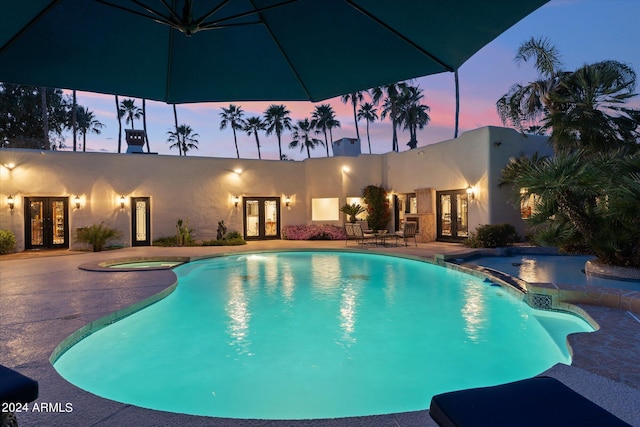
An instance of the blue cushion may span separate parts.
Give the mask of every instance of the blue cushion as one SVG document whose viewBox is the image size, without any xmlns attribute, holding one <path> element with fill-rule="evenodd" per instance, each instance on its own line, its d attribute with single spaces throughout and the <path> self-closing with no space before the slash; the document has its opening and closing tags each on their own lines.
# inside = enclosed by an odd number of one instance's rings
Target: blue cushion
<svg viewBox="0 0 640 427">
<path fill-rule="evenodd" d="M 489 426 L 547 427 L 626 426 L 631 426 L 609 412 L 574 391 L 556 379 L 549 377 L 536 377 L 496 386 L 449 392 L 432 397 L 429 414 L 440 427 L 478 427 Z"/>
<path fill-rule="evenodd" d="M 4 366 L 0 365 L 0 402 L 5 403 L 26 403 L 34 401 L 38 396 L 38 382 L 31 379 L 15 371 Z"/>
</svg>

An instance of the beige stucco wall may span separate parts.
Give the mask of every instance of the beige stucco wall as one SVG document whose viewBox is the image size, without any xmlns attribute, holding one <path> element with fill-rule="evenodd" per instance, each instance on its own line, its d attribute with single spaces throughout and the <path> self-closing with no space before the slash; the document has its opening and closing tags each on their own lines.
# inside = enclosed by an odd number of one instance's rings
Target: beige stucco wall
<svg viewBox="0 0 640 427">
<path fill-rule="evenodd" d="M 73 242 L 76 228 L 104 221 L 123 232 L 122 244 L 131 245 L 131 197 L 151 197 L 151 239 L 175 234 L 175 223 L 179 218 L 189 221 L 189 226 L 195 230 L 197 239 L 206 240 L 214 238 L 218 221 L 224 220 L 230 230 L 242 231 L 242 205 L 236 208 L 233 202 L 233 195 L 281 197 L 281 225 L 311 223 L 311 198 L 337 197 L 341 206 L 347 198 L 360 196 L 364 187 L 371 184 L 384 186 L 395 193 L 409 193 L 418 188 L 432 187 L 439 191 L 465 188 L 473 184 L 477 189 L 477 194 L 469 209 L 470 230 L 483 223 L 509 222 L 522 228 L 518 210 L 506 204 L 506 192 L 497 189 L 496 185 L 500 170 L 512 155 L 546 149 L 545 139 L 523 136 L 510 129 L 486 127 L 462 134 L 459 138 L 400 153 L 308 159 L 302 162 L 102 153 L 88 153 L 1 149 L 0 164 L 16 164 L 12 170 L 0 166 L 0 228 L 10 229 L 16 234 L 19 250 L 24 249 L 24 197 L 69 197 L 69 225 L 72 247 L 84 247 Z M 15 207 L 12 212 L 5 201 L 10 194 L 14 196 Z M 74 199 L 77 194 L 81 199 L 81 209 L 75 209 Z M 126 197 L 125 209 L 121 209 L 119 199 L 122 194 Z M 284 196 L 291 196 L 291 207 L 285 208 Z M 336 223 L 340 224 L 345 220 L 342 214 Z M 233 171 L 239 168 L 243 170 L 240 175 Z"/>
</svg>

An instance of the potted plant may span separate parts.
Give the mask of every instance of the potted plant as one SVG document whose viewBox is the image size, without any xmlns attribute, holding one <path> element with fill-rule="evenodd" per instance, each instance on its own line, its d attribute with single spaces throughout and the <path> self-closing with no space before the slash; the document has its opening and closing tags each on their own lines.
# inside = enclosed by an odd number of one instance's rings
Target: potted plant
<svg viewBox="0 0 640 427">
<path fill-rule="evenodd" d="M 343 205 L 339 210 L 344 213 L 348 216 L 348 221 L 355 224 L 357 215 L 366 211 L 366 209 L 360 205 L 355 203 L 351 204 L 347 204 Z"/>
</svg>

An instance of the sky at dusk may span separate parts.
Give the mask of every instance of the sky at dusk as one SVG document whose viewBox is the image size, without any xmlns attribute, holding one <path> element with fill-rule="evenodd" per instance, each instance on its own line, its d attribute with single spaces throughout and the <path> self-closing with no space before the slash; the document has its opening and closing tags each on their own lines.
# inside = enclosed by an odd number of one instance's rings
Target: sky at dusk
<svg viewBox="0 0 640 427">
<path fill-rule="evenodd" d="M 560 50 L 565 70 L 573 70 L 584 64 L 611 59 L 631 65 L 640 75 L 640 27 L 638 20 L 640 13 L 640 0 L 551 0 L 479 51 L 459 68 L 460 96 L 460 133 L 487 125 L 502 126 L 495 109 L 495 102 L 515 83 L 527 83 L 534 80 L 537 75 L 531 64 L 525 63 L 518 67 L 512 59 L 521 43 L 533 37 L 545 36 Z M 416 79 L 411 83 L 420 86 L 424 95 L 422 102 L 430 107 L 431 123 L 418 134 L 418 147 L 454 138 L 455 94 L 453 73 L 444 73 Z M 185 104 L 177 106 L 179 124 L 190 125 L 199 136 L 199 149 L 190 151 L 188 156 L 236 157 L 232 131 L 219 129 L 221 107 L 228 107 L 229 103 L 214 103 Z M 78 92 L 78 103 L 89 108 L 104 125 L 101 135 L 88 134 L 87 139 L 87 151 L 117 152 L 118 128 L 114 96 Z M 172 105 L 147 100 L 147 125 L 152 153 L 178 155 L 177 149 L 168 149 L 167 133 L 174 125 Z M 310 116 L 317 104 L 331 103 L 342 126 L 332 132 L 335 139 L 356 136 L 351 105 L 344 105 L 338 97 L 316 104 L 309 102 L 276 102 L 287 106 L 294 122 Z M 391 151 L 391 124 L 388 120 L 372 123 L 370 129 L 372 153 L 383 153 Z M 238 138 L 240 157 L 257 159 L 258 155 L 254 136 L 239 131 Z M 278 159 L 278 150 L 276 137 L 260 134 L 262 159 Z M 235 102 L 244 110 L 246 118 L 263 114 L 270 102 Z M 296 160 L 306 159 L 306 153 L 287 148 L 292 136 L 287 132 L 283 136 L 283 153 Z M 402 130 L 399 134 L 400 151 L 408 150 L 409 133 Z M 368 153 L 364 121 L 359 123 L 363 152 Z M 312 158 L 326 156 L 326 149 L 320 147 L 311 153 Z M 640 109 L 640 97 L 636 97 L 631 104 Z M 67 149 L 71 149 L 72 143 L 70 134 L 66 138 Z M 142 129 L 142 120 L 136 120 L 135 129 Z M 123 131 L 123 151 L 127 150 Z M 382 52 L 380 66 L 385 66 Z M 141 107 L 142 100 L 137 99 L 136 104 Z"/>
</svg>

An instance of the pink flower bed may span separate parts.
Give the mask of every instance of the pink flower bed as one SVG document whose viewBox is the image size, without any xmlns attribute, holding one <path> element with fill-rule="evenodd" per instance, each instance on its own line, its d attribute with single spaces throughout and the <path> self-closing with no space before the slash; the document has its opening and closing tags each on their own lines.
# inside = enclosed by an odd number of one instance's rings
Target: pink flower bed
<svg viewBox="0 0 640 427">
<path fill-rule="evenodd" d="M 344 240 L 346 237 L 343 227 L 332 225 L 289 225 L 283 227 L 283 238 L 289 240 Z"/>
</svg>

